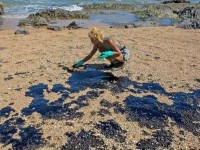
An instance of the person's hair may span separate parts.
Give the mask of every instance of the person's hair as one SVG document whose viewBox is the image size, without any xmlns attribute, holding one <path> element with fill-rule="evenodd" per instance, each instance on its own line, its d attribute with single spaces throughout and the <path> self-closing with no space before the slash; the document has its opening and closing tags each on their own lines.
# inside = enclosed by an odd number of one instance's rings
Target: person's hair
<svg viewBox="0 0 200 150">
<path fill-rule="evenodd" d="M 91 39 L 96 40 L 97 40 L 102 43 L 103 43 L 103 33 L 95 27 L 93 27 L 89 33 L 88 35 Z"/>
</svg>

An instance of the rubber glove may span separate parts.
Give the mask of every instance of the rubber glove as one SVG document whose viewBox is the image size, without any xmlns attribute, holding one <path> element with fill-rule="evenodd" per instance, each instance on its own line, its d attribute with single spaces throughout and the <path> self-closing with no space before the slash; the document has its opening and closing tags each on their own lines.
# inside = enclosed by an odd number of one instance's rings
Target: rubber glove
<svg viewBox="0 0 200 150">
<path fill-rule="evenodd" d="M 104 51 L 106 52 L 102 52 L 100 56 L 98 56 L 99 60 L 104 60 L 106 58 L 114 56 L 114 55 L 113 51 Z"/>
<path fill-rule="evenodd" d="M 71 67 L 75 68 L 78 68 L 82 65 L 84 64 L 83 60 L 81 60 L 77 62 Z"/>
</svg>

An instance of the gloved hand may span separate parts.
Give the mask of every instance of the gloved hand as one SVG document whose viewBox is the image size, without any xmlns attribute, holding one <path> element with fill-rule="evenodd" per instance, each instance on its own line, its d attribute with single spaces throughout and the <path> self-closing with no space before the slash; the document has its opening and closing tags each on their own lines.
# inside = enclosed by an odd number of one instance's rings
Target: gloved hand
<svg viewBox="0 0 200 150">
<path fill-rule="evenodd" d="M 113 51 L 104 51 L 106 52 L 102 52 L 100 56 L 98 56 L 99 60 L 104 60 L 106 58 L 114 56 L 114 55 Z"/>
<path fill-rule="evenodd" d="M 81 60 L 77 62 L 71 67 L 75 68 L 78 68 L 82 65 L 84 64 L 83 60 Z"/>
</svg>

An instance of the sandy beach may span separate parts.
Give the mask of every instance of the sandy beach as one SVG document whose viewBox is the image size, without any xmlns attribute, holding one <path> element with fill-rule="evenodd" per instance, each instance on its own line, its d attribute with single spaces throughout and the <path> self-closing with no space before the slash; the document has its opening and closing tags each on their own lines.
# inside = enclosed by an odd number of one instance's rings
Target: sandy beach
<svg viewBox="0 0 200 150">
<path fill-rule="evenodd" d="M 199 125 L 200 117 L 199 113 L 200 95 L 200 30 L 186 30 L 174 27 L 159 27 L 118 29 L 110 28 L 107 26 L 99 26 L 105 35 L 115 35 L 125 42 L 130 51 L 131 56 L 123 69 L 116 71 L 105 71 L 96 69 L 98 76 L 104 76 L 104 73 L 109 72 L 118 79 L 110 81 L 100 77 L 100 80 L 90 80 L 96 76 L 92 74 L 87 79 L 87 74 L 93 72 L 82 69 L 76 72 L 69 72 L 66 68 L 72 66 L 75 62 L 81 59 L 89 53 L 92 47 L 88 34 L 90 28 L 71 30 L 65 29 L 58 32 L 40 28 L 25 27 L 31 33 L 28 35 L 15 35 L 13 30 L 0 30 L 0 95 L 0 129 L 6 130 L 0 134 L 0 149 L 4 150 L 11 149 L 38 149 L 42 150 L 67 149 L 75 149 L 75 146 L 84 148 L 95 149 L 141 149 L 146 145 L 151 148 L 162 149 L 199 149 L 200 145 L 200 136 Z M 87 62 L 88 68 L 92 67 L 94 69 L 99 64 L 110 63 L 106 61 L 99 61 L 97 58 L 100 53 L 96 53 L 92 59 Z M 139 100 L 145 102 L 140 104 Z M 83 82 L 79 77 L 84 78 Z M 154 114 L 150 112 L 158 111 Z M 133 104 L 136 99 L 136 105 Z"/>
</svg>

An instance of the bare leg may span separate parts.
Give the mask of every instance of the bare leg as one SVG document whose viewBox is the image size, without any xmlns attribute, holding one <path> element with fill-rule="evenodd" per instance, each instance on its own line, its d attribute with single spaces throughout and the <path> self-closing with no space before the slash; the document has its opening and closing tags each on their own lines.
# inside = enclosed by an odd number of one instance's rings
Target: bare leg
<svg viewBox="0 0 200 150">
<path fill-rule="evenodd" d="M 116 60 L 120 62 L 124 62 L 124 60 L 123 55 L 119 55 L 121 56 L 108 58 L 106 59 L 110 61 L 110 62 L 114 62 Z"/>
</svg>

